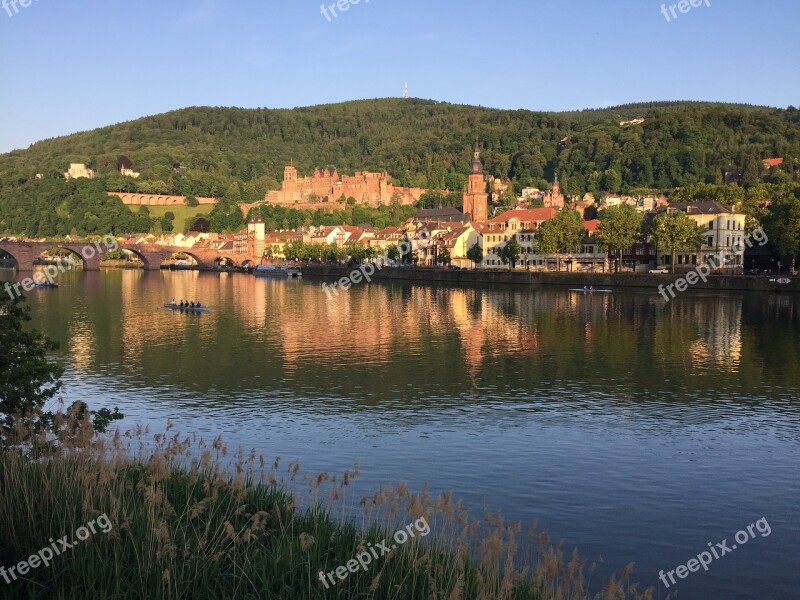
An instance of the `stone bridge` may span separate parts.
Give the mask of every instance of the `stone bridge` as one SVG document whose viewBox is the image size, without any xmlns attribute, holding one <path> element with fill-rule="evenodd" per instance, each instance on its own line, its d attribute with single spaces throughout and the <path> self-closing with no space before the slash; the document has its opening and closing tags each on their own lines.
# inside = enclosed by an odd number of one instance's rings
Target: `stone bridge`
<svg viewBox="0 0 800 600">
<path fill-rule="evenodd" d="M 8 241 L 0 242 L 0 250 L 11 256 L 16 262 L 18 271 L 32 271 L 36 260 L 46 251 L 56 249 L 68 250 L 79 258 L 85 271 L 97 271 L 100 267 L 100 263 L 108 253 L 115 250 L 114 243 L 99 240 L 95 242 L 73 243 L 18 241 L 14 242 Z M 254 262 L 254 257 L 230 253 L 222 253 L 216 250 L 206 249 L 191 249 L 153 245 L 121 244 L 117 248 L 131 251 L 142 260 L 145 270 L 159 270 L 162 263 L 177 253 L 183 253 L 194 259 L 200 267 L 215 267 L 215 260 L 222 258 L 229 259 L 237 266 L 248 260 Z"/>
</svg>

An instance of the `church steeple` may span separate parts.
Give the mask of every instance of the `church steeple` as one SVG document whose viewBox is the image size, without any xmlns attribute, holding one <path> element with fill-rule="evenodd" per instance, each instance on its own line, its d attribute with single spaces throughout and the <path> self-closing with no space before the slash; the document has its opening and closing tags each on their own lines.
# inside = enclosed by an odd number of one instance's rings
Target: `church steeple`
<svg viewBox="0 0 800 600">
<path fill-rule="evenodd" d="M 472 165 L 472 174 L 483 174 L 483 167 L 482 162 L 480 156 L 480 148 L 479 143 L 477 137 L 476 140 L 473 154 Z"/>
<path fill-rule="evenodd" d="M 480 147 L 478 139 L 476 138 L 473 154 L 471 172 L 468 178 L 467 190 L 463 193 L 463 206 L 462 210 L 472 221 L 483 222 L 487 221 L 487 204 L 488 196 L 485 192 L 486 185 L 483 170 L 483 166 L 480 155 Z"/>
</svg>

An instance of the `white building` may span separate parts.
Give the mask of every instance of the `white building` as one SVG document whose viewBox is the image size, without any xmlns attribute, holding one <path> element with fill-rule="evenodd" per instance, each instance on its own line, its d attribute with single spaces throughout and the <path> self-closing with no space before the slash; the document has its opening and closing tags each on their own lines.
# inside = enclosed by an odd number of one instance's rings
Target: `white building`
<svg viewBox="0 0 800 600">
<path fill-rule="evenodd" d="M 677 210 L 685 212 L 694 222 L 705 230 L 703 245 L 698 251 L 679 252 L 676 257 L 676 267 L 690 267 L 700 264 L 713 264 L 713 269 L 723 272 L 735 272 L 743 270 L 744 251 L 746 247 L 745 232 L 746 215 L 713 201 L 686 202 L 669 204 L 668 211 Z M 670 256 L 668 252 L 659 249 L 658 264 L 669 264 Z"/>
<path fill-rule="evenodd" d="M 68 171 L 64 173 L 65 179 L 87 178 L 92 179 L 95 175 L 94 171 L 85 164 L 81 163 L 71 163 Z"/>
</svg>

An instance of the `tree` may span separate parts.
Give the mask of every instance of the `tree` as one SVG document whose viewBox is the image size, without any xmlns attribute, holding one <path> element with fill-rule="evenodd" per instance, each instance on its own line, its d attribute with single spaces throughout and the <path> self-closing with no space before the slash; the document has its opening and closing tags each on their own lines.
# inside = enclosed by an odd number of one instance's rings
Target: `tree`
<svg viewBox="0 0 800 600">
<path fill-rule="evenodd" d="M 185 205 L 189 207 L 196 207 L 199 205 L 199 201 L 197 199 L 194 195 L 188 195 L 185 199 Z"/>
<path fill-rule="evenodd" d="M 661 248 L 668 250 L 670 254 L 671 269 L 674 273 L 677 252 L 683 251 L 696 250 L 702 247 L 705 230 L 699 226 L 684 212 L 677 210 L 660 213 L 654 218 L 651 229 L 651 235 L 655 243 Z"/>
<path fill-rule="evenodd" d="M 608 169 L 603 174 L 601 180 L 601 188 L 605 191 L 614 193 L 618 193 L 622 186 L 622 176 L 614 169 Z"/>
<path fill-rule="evenodd" d="M 504 264 L 509 264 L 511 269 L 513 270 L 520 257 L 521 251 L 521 247 L 515 236 L 512 236 L 498 252 L 498 256 Z"/>
<path fill-rule="evenodd" d="M 788 192 L 779 195 L 774 198 L 765 215 L 762 219 L 764 229 L 773 247 L 782 255 L 789 255 L 793 256 L 800 252 L 800 198 Z"/>
<path fill-rule="evenodd" d="M 238 205 L 242 202 L 242 198 L 241 191 L 237 182 L 233 181 L 230 185 L 226 193 L 225 192 L 224 200 L 229 203 L 234 205 Z"/>
<path fill-rule="evenodd" d="M 17 425 L 21 425 L 27 434 L 33 438 L 39 433 L 55 426 L 55 413 L 43 411 L 44 404 L 55 397 L 62 387 L 63 368 L 48 360 L 47 353 L 58 348 L 57 344 L 36 330 L 28 330 L 22 325 L 31 320 L 29 307 L 24 305 L 24 298 L 16 296 L 12 299 L 4 294 L 0 298 L 0 449 L 7 445 L 15 433 Z M 102 409 L 88 414 L 94 415 L 94 429 L 101 432 L 110 421 L 123 418 L 117 410 Z M 74 416 L 81 417 L 88 412 L 84 403 L 76 403 Z"/>
<path fill-rule="evenodd" d="M 560 272 L 560 256 L 565 253 L 579 252 L 582 247 L 582 243 L 585 236 L 585 230 L 581 215 L 577 212 L 568 208 L 563 208 L 554 218 L 544 222 L 540 227 L 536 242 L 536 251 L 541 254 L 557 254 L 558 269 Z"/>
<path fill-rule="evenodd" d="M 621 265 L 621 253 L 624 248 L 630 248 L 640 236 L 642 227 L 642 215 L 632 206 L 624 204 L 619 206 L 610 207 L 600 211 L 598 215 L 601 223 L 596 235 L 601 247 L 615 250 L 617 257 L 616 266 L 617 272 Z"/>
<path fill-rule="evenodd" d="M 451 265 L 452 259 L 450 252 L 447 248 L 442 246 L 438 248 L 438 250 L 436 258 L 436 262 L 440 264 L 447 265 Z"/>
<path fill-rule="evenodd" d="M 483 251 L 481 247 L 479 242 L 477 242 L 467 250 L 466 256 L 470 261 L 474 263 L 474 267 L 477 269 L 482 262 L 483 258 Z"/>
<path fill-rule="evenodd" d="M 389 260 L 395 263 L 399 261 L 400 257 L 400 251 L 397 244 L 393 244 L 388 246 L 386 251 L 386 255 Z"/>
</svg>

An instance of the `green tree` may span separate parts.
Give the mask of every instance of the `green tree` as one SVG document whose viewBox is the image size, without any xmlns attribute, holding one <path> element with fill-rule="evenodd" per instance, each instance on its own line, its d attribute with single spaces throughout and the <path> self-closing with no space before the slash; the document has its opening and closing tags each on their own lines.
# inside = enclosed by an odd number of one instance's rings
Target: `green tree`
<svg viewBox="0 0 800 600">
<path fill-rule="evenodd" d="M 31 320 L 29 307 L 24 304 L 24 298 L 7 296 L 3 294 L 0 298 L 0 450 L 9 443 L 17 425 L 22 425 L 28 435 L 33 436 L 54 426 L 54 413 L 43 410 L 44 405 L 58 394 L 62 386 L 61 379 L 63 368 L 48 360 L 48 353 L 58 348 L 57 344 L 37 331 L 23 326 Z M 122 418 L 118 410 L 103 409 L 94 413 L 94 429 L 101 432 L 110 421 Z M 86 415 L 87 407 L 82 403 L 75 403 L 76 418 Z M 3 284 L 6 290 L 11 289 Z"/>
<path fill-rule="evenodd" d="M 436 262 L 440 264 L 446 265 L 450 265 L 452 261 L 451 253 L 448 248 L 444 247 L 439 247 L 436 258 Z"/>
<path fill-rule="evenodd" d="M 567 253 L 579 252 L 582 248 L 582 243 L 585 236 L 585 230 L 582 217 L 578 212 L 564 207 L 554 218 L 544 222 L 540 227 L 535 243 L 536 251 L 541 254 L 556 254 L 559 272 L 561 267 L 560 260 L 562 254 Z"/>
<path fill-rule="evenodd" d="M 508 264 L 512 270 L 516 267 L 516 264 L 519 260 L 521 252 L 521 247 L 515 236 L 512 236 L 498 252 L 498 256 L 504 264 Z"/>
<path fill-rule="evenodd" d="M 676 210 L 659 213 L 654 219 L 651 228 L 651 235 L 653 240 L 659 248 L 669 251 L 670 255 L 671 270 L 674 274 L 677 252 L 696 250 L 702 246 L 705 230 L 699 226 L 684 212 Z"/>
<path fill-rule="evenodd" d="M 800 198 L 793 194 L 786 192 L 776 196 L 773 200 L 762 220 L 764 229 L 771 244 L 781 255 L 797 255 L 800 251 Z"/>
<path fill-rule="evenodd" d="M 189 207 L 197 207 L 199 204 L 199 202 L 195 196 L 190 194 L 190 195 L 186 196 L 185 201 L 185 205 Z"/>
<path fill-rule="evenodd" d="M 617 256 L 616 267 L 618 271 L 621 264 L 621 254 L 623 249 L 631 247 L 640 237 L 642 229 L 642 214 L 632 206 L 625 204 L 618 206 L 610 207 L 600 211 L 598 217 L 601 222 L 596 234 L 599 243 L 602 248 L 615 250 Z"/>
<path fill-rule="evenodd" d="M 477 242 L 471 246 L 466 253 L 466 257 L 473 263 L 475 268 L 478 268 L 482 262 L 483 258 L 483 251 L 481 247 L 479 242 Z"/>
<path fill-rule="evenodd" d="M 603 174 L 601 180 L 601 188 L 605 191 L 615 193 L 621 192 L 622 184 L 622 178 L 618 171 L 614 169 L 608 169 Z"/>
<path fill-rule="evenodd" d="M 398 245 L 392 244 L 387 247 L 386 251 L 386 255 L 389 260 L 393 262 L 398 262 L 400 258 L 400 251 Z"/>
</svg>

